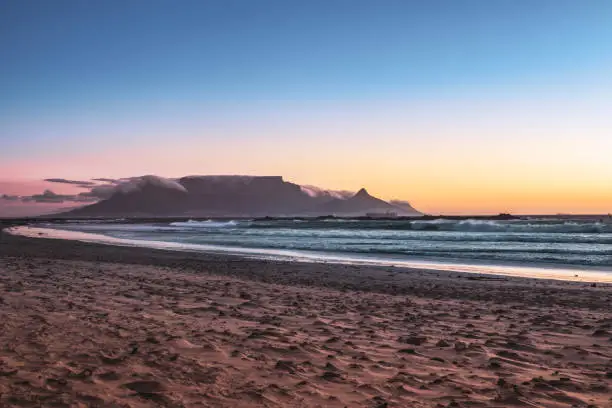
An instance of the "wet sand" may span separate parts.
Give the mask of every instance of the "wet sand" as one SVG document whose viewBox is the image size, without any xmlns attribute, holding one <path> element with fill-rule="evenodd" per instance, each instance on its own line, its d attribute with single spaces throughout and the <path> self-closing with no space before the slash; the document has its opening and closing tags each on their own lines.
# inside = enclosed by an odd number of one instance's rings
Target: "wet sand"
<svg viewBox="0 0 612 408">
<path fill-rule="evenodd" d="M 1 234 L 0 247 L 0 406 L 48 407 L 318 407 L 612 407 L 612 285 L 487 276 L 397 268 L 264 261 L 235 257 L 108 246 L 78 242 L 17 237 Z"/>
</svg>

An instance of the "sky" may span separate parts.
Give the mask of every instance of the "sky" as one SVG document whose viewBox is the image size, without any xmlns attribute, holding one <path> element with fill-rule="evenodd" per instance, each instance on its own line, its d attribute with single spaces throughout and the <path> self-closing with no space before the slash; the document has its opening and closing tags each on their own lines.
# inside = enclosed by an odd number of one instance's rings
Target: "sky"
<svg viewBox="0 0 612 408">
<path fill-rule="evenodd" d="M 349 0 L 303 1 L 235 0 L 213 1 L 109 0 L 102 2 L 71 0 L 0 0 L 0 194 L 28 194 L 50 188 L 57 194 L 69 187 L 41 182 L 48 178 L 87 180 L 96 177 L 120 178 L 148 174 L 172 177 L 194 174 L 282 175 L 286 180 L 333 189 L 356 190 L 362 187 L 384 199 L 406 199 L 422 211 L 435 214 L 540 213 L 612 213 L 612 2 L 605 0 L 487 0 L 377 1 Z M 0 214 L 48 210 L 30 203 L 0 203 Z"/>
</svg>

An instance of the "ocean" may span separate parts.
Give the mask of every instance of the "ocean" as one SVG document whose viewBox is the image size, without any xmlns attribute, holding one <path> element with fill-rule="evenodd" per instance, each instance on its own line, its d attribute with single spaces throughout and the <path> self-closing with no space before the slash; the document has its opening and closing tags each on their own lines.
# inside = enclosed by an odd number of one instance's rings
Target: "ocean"
<svg viewBox="0 0 612 408">
<path fill-rule="evenodd" d="M 531 271 L 530 275 L 537 274 L 537 270 L 551 270 L 576 275 L 582 270 L 612 275 L 612 223 L 595 219 L 539 218 L 503 220 L 470 219 L 454 220 L 446 219 L 424 220 L 383 220 L 335 219 L 316 219 L 203 220 L 197 221 L 138 223 L 115 221 L 76 221 L 42 226 L 69 231 L 94 234 L 144 246 L 154 242 L 156 247 L 167 245 L 169 249 L 180 249 L 240 253 L 252 256 L 283 258 L 297 260 L 415 266 L 462 271 L 502 272 L 509 269 Z"/>
</svg>

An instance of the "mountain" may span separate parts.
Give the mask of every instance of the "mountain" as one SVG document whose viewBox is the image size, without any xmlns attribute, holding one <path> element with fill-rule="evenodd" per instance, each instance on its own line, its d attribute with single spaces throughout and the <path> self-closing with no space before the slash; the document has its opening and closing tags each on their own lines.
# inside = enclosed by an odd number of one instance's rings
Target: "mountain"
<svg viewBox="0 0 612 408">
<path fill-rule="evenodd" d="M 411 214 L 413 214 L 420 215 L 421 213 L 412 206 L 408 201 L 398 200 L 392 200 L 388 202 L 395 207 L 400 209 Z"/>
<path fill-rule="evenodd" d="M 110 197 L 93 204 L 75 209 L 64 214 L 68 216 L 91 217 L 96 216 L 133 217 L 156 216 L 231 217 L 276 216 L 315 216 L 320 215 L 359 216 L 371 212 L 392 212 L 401 215 L 419 215 L 418 211 L 394 205 L 372 196 L 364 188 L 355 194 L 344 191 L 326 190 L 311 186 L 302 186 L 286 181 L 280 176 L 188 176 L 177 179 L 167 179 L 155 176 L 145 176 L 127 179 L 113 187 L 114 191 Z"/>
<path fill-rule="evenodd" d="M 115 187 L 115 192 L 108 198 L 87 206 L 74 209 L 64 214 L 78 216 L 142 216 L 172 214 L 180 210 L 184 202 L 189 196 L 188 191 L 181 185 L 170 180 L 152 176 L 144 176 L 134 181 L 126 182 Z"/>
<path fill-rule="evenodd" d="M 345 199 L 335 199 L 320 206 L 316 209 L 316 212 L 330 214 L 341 214 L 347 216 L 359 216 L 371 213 L 378 213 L 382 214 L 389 213 L 394 213 L 398 215 L 419 215 L 420 213 L 412 208 L 408 209 L 395 205 L 375 197 L 369 194 L 366 189 L 362 188 L 357 193 L 350 197 Z"/>
</svg>

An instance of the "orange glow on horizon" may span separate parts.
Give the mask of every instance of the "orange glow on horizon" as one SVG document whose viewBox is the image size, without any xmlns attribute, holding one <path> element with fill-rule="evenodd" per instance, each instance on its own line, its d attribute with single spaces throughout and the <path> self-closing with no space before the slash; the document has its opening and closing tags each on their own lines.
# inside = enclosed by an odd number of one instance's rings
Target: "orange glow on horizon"
<svg viewBox="0 0 612 408">
<path fill-rule="evenodd" d="M 543 101 L 523 106 L 520 101 L 491 103 L 492 109 L 482 102 L 432 102 L 427 106 L 404 106 L 384 104 L 378 107 L 352 107 L 337 111 L 299 106 L 289 112 L 275 113 L 272 108 L 226 122 L 209 125 L 195 119 L 180 126 L 143 126 L 131 142 L 116 147 L 92 149 L 70 154 L 61 152 L 40 158 L 16 158 L 0 163 L 0 173 L 4 179 L 40 179 L 54 177 L 82 180 L 97 177 L 116 178 L 152 174 L 168 177 L 201 174 L 281 175 L 288 181 L 331 189 L 356 191 L 364 186 L 371 194 L 384 199 L 401 199 L 409 201 L 420 211 L 433 214 L 493 214 L 504 212 L 519 214 L 552 214 L 563 213 L 604 214 L 612 212 L 612 139 L 609 135 L 612 119 L 601 107 L 601 99 L 595 98 L 578 111 L 572 106 Z M 432 111 L 444 110 L 444 117 L 433 119 Z M 119 134 L 109 133 L 108 137 L 119 138 Z M 50 189 L 60 190 L 59 184 Z M 215 143 L 208 142 L 214 135 Z"/>
</svg>

